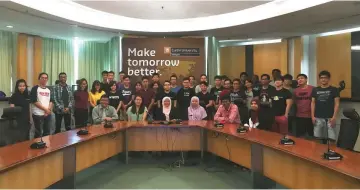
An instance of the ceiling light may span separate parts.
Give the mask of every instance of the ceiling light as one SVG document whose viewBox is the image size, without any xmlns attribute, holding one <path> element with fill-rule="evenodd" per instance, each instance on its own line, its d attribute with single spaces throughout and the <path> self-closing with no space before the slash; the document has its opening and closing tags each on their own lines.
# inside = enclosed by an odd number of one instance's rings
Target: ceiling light
<svg viewBox="0 0 360 190">
<path fill-rule="evenodd" d="M 360 45 L 354 45 L 356 46 L 351 46 L 351 50 L 354 50 L 359 51 L 360 49 Z"/>
<path fill-rule="evenodd" d="M 349 33 L 353 32 L 360 31 L 360 27 L 356 27 L 358 28 L 354 28 L 342 30 L 327 32 L 319 34 L 319 36 L 327 36 L 340 34 Z"/>
<path fill-rule="evenodd" d="M 251 38 L 246 39 L 249 41 L 253 39 Z"/>
<path fill-rule="evenodd" d="M 270 40 L 266 40 L 250 41 L 231 41 L 223 40 L 222 42 L 218 41 L 220 42 L 220 47 L 233 46 L 240 46 L 251 45 L 264 44 L 279 43 L 283 40 L 281 39 L 274 39 Z"/>
<path fill-rule="evenodd" d="M 13 28 L 13 26 L 9 25 L 5 27 L 9 28 Z"/>
</svg>

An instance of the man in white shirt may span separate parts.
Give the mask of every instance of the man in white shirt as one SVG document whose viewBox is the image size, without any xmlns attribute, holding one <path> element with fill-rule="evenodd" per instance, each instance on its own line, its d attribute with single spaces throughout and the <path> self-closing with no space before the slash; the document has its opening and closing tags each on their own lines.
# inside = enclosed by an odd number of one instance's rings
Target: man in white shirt
<svg viewBox="0 0 360 190">
<path fill-rule="evenodd" d="M 46 86 L 48 79 L 48 74 L 46 73 L 40 73 L 38 77 L 39 83 L 39 85 L 34 86 L 31 90 L 30 95 L 31 107 L 33 120 L 35 127 L 35 138 L 39 138 L 38 137 L 50 135 L 50 127 L 51 117 L 53 105 L 53 100 L 51 95 L 51 91 Z"/>
</svg>

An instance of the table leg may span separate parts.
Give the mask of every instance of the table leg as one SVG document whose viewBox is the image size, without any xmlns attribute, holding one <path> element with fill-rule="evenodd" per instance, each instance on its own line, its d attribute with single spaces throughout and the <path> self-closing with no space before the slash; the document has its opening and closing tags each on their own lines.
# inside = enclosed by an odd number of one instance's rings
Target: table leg
<svg viewBox="0 0 360 190">
<path fill-rule="evenodd" d="M 270 179 L 263 175 L 263 146 L 259 144 L 252 144 L 251 147 L 251 165 L 253 184 L 253 188 L 256 189 L 271 189 L 275 188 L 276 184 L 273 180 Z"/>
<path fill-rule="evenodd" d="M 50 186 L 49 188 L 54 189 L 75 189 L 76 187 L 76 177 L 75 179 L 76 173 L 76 147 L 74 146 L 70 146 L 72 147 L 65 148 L 63 151 L 63 159 L 64 157 L 63 164 L 63 179 Z"/>
<path fill-rule="evenodd" d="M 204 161 L 205 153 L 205 152 L 207 148 L 207 130 L 206 130 L 202 128 L 200 130 L 200 147 L 201 157 L 201 161 Z"/>
<path fill-rule="evenodd" d="M 125 158 L 125 164 L 128 164 L 128 158 L 129 160 L 128 155 L 128 130 L 130 129 L 126 129 L 124 132 L 124 144 Z"/>
</svg>

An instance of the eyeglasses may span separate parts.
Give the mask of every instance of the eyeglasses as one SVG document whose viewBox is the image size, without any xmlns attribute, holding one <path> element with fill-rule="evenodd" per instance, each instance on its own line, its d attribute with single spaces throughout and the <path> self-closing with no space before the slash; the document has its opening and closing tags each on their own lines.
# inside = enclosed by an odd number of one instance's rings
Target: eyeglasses
<svg viewBox="0 0 360 190">
<path fill-rule="evenodd" d="M 40 80 L 47 80 L 49 78 L 47 77 L 40 77 Z"/>
</svg>

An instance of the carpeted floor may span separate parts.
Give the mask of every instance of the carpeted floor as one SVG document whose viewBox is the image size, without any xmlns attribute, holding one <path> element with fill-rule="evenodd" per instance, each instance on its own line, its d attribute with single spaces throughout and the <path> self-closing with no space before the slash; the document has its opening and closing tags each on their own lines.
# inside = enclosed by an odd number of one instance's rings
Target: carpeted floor
<svg viewBox="0 0 360 190">
<path fill-rule="evenodd" d="M 116 188 L 127 189 L 248 189 L 252 187 L 251 171 L 243 171 L 238 167 L 233 164 L 219 158 L 209 164 L 201 164 L 197 162 L 194 162 L 188 166 L 174 167 L 170 168 L 169 164 L 178 159 L 176 157 L 163 159 L 155 158 L 149 158 L 141 156 L 131 158 L 128 166 L 118 159 L 120 157 L 114 157 L 78 173 L 76 177 L 76 188 L 91 189 L 111 189 Z M 214 165 L 216 163 L 216 167 L 209 167 Z"/>
</svg>

